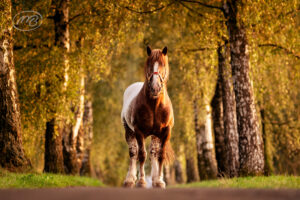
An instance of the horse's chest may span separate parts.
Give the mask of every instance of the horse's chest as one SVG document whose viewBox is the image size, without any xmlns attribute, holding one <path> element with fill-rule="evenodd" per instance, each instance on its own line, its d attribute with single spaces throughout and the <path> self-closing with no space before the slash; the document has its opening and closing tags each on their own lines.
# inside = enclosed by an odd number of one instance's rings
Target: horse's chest
<svg viewBox="0 0 300 200">
<path fill-rule="evenodd" d="M 170 121 L 170 112 L 168 108 L 166 107 L 160 107 L 156 109 L 152 110 L 149 107 L 143 106 L 141 108 L 137 110 L 136 114 L 135 121 L 140 130 L 146 134 L 150 135 L 151 134 L 158 134 L 161 130 L 163 128 L 167 126 L 168 126 L 168 122 Z"/>
</svg>

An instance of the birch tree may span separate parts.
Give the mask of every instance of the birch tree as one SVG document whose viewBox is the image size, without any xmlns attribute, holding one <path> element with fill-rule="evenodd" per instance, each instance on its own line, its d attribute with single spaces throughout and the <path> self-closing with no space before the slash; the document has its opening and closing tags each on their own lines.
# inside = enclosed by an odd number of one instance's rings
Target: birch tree
<svg viewBox="0 0 300 200">
<path fill-rule="evenodd" d="M 232 0 L 234 1 L 224 1 L 223 8 L 224 15 L 227 21 L 227 26 L 229 38 L 231 59 L 232 76 L 233 80 L 233 86 L 235 94 L 237 118 L 237 123 L 239 138 L 239 151 L 240 169 L 239 171 L 240 175 L 253 175 L 262 174 L 264 169 L 264 163 L 263 144 L 256 110 L 254 102 L 253 89 L 251 83 L 249 72 L 249 57 L 248 42 L 245 28 L 242 21 L 238 18 L 238 14 L 240 14 L 243 3 L 240 1 Z"/>
<path fill-rule="evenodd" d="M 226 157 L 224 161 L 226 167 L 225 170 L 227 176 L 232 177 L 239 175 L 239 136 L 237 130 L 236 106 L 232 84 L 231 69 L 229 63 L 229 49 L 226 41 L 225 44 L 219 47 L 217 51 L 218 57 L 218 72 L 221 76 L 222 88 L 222 94 L 223 114 L 224 134 L 225 138 L 224 143 L 225 141 L 225 151 Z"/>
<path fill-rule="evenodd" d="M 53 118 L 46 122 L 46 126 L 45 149 L 45 158 L 44 171 L 47 172 L 60 173 L 64 173 L 64 161 L 63 152 L 63 147 L 62 143 L 63 133 L 64 128 L 57 118 L 57 111 L 53 109 Z M 55 13 L 53 17 L 54 22 L 55 34 L 55 45 L 62 49 L 63 57 L 64 72 L 63 81 L 63 87 L 60 89 L 66 91 L 69 77 L 68 73 L 69 67 L 68 53 L 70 50 L 69 22 L 69 8 L 70 4 L 69 0 L 63 0 L 61 1 L 54 1 L 52 2 L 55 9 Z"/>
<path fill-rule="evenodd" d="M 17 88 L 13 52 L 13 36 L 12 13 L 12 5 L 10 0 L 0 0 L 0 7 L 1 11 L 0 18 L 0 166 L 11 171 L 23 171 L 31 167 L 30 162 L 25 155 L 22 144 L 22 136 L 21 127 L 20 110 L 18 92 Z"/>
</svg>

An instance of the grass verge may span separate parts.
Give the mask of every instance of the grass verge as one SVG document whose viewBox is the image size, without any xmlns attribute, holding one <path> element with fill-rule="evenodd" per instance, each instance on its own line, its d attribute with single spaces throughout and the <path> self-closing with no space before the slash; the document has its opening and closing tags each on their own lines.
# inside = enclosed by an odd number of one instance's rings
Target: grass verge
<svg viewBox="0 0 300 200">
<path fill-rule="evenodd" d="M 188 184 L 181 184 L 173 186 L 175 188 L 186 188 L 201 187 L 208 188 L 206 187 L 221 188 L 270 188 L 274 189 L 285 188 L 295 188 L 300 189 L 300 177 L 298 176 L 267 176 L 269 177 L 262 176 L 259 176 L 255 177 L 242 177 L 229 179 L 223 178 L 222 179 L 206 181 L 196 182 Z"/>
<path fill-rule="evenodd" d="M 41 174 L 33 173 L 27 173 L 23 174 L 17 173 L 13 173 L 1 170 L 0 173 L 0 188 L 43 188 L 58 187 L 56 188 L 62 187 L 85 186 L 105 186 L 98 180 L 93 178 L 76 176 L 72 176 L 56 174 L 45 173 Z"/>
</svg>

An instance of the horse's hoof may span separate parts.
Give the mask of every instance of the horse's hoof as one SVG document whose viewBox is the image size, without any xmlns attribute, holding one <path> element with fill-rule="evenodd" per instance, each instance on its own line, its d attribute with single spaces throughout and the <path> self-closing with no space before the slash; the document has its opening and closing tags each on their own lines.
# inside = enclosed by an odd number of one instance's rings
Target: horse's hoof
<svg viewBox="0 0 300 200">
<path fill-rule="evenodd" d="M 135 184 L 133 181 L 125 181 L 123 185 L 123 187 L 128 188 L 133 188 Z"/>
<path fill-rule="evenodd" d="M 146 188 L 146 183 L 144 179 L 141 179 L 137 182 L 136 187 L 141 188 Z"/>
<path fill-rule="evenodd" d="M 165 189 L 166 185 L 164 181 L 157 181 L 152 183 L 153 188 L 160 188 Z"/>
</svg>

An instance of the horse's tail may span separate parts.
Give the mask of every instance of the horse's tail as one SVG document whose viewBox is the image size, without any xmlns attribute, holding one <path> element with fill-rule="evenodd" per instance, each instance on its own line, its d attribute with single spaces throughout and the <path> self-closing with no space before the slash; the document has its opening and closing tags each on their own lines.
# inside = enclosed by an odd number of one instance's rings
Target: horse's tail
<svg viewBox="0 0 300 200">
<path fill-rule="evenodd" d="M 170 142 L 170 140 L 168 140 L 165 145 L 164 158 L 164 163 L 168 165 L 172 163 L 174 161 L 175 155 L 174 157 L 174 152 Z"/>
</svg>

